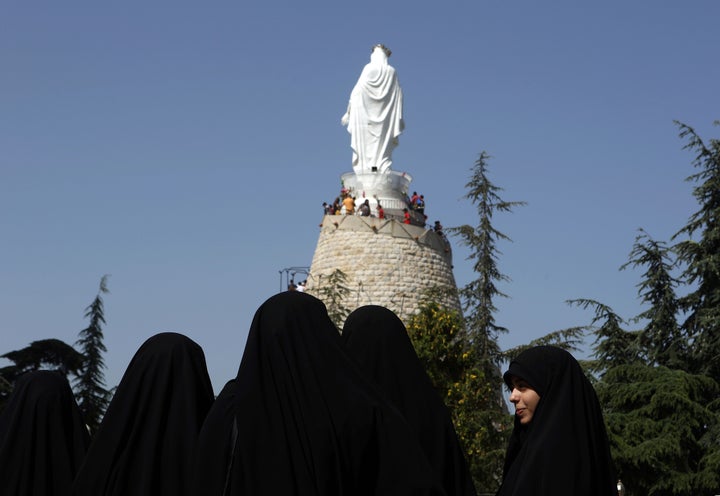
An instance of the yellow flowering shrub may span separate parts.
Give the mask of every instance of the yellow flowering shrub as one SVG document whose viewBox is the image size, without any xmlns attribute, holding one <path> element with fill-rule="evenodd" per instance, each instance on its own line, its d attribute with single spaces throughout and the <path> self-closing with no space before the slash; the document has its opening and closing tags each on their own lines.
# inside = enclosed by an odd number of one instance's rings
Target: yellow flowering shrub
<svg viewBox="0 0 720 496">
<path fill-rule="evenodd" d="M 499 415 L 498 398 L 490 382 L 486 380 L 481 364 L 465 338 L 461 316 L 457 312 L 440 307 L 437 303 L 427 303 L 408 321 L 407 330 L 419 357 L 432 381 L 451 413 L 456 432 L 465 452 L 469 467 L 479 491 L 496 488 L 501 474 L 505 440 L 511 426 L 508 415 Z"/>
</svg>

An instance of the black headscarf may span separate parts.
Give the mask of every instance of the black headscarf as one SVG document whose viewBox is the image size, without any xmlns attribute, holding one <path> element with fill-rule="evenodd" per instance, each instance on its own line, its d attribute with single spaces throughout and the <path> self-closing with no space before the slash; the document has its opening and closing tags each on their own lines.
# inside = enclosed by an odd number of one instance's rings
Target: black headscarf
<svg viewBox="0 0 720 496">
<path fill-rule="evenodd" d="M 184 335 L 169 332 L 158 334 L 150 338 L 139 348 L 128 367 L 109 406 L 74 485 L 72 494 L 80 496 L 175 496 L 188 494 L 192 454 L 199 430 L 213 400 L 213 393 L 203 352 L 200 346 Z"/>
<path fill-rule="evenodd" d="M 404 324 L 392 311 L 381 306 L 369 305 L 357 309 L 350 314 L 344 324 L 342 338 L 349 352 L 358 362 L 366 374 L 381 390 L 389 401 L 397 408 L 407 421 L 418 438 L 431 465 L 441 480 L 447 496 L 476 494 L 471 477 L 448 410 L 436 390 L 417 356 Z"/>
<path fill-rule="evenodd" d="M 210 411 L 199 438 L 195 478 L 195 494 L 216 496 L 225 495 L 318 495 L 323 496 L 382 495 L 434 495 L 443 493 L 415 437 L 399 413 L 387 403 L 346 354 L 337 331 L 321 301 L 307 294 L 296 292 L 284 292 L 270 298 L 257 311 L 252 323 L 237 377 L 226 385 Z"/>
<path fill-rule="evenodd" d="M 74 477 L 85 455 L 89 440 L 89 436 L 67 379 L 56 371 L 36 371 L 24 374 L 17 381 L 7 404 L 0 417 L 0 494 L 4 496 L 67 496 Z"/>
<path fill-rule="evenodd" d="M 503 484 L 497 494 L 501 496 L 518 495 L 613 496 L 617 494 L 611 463 L 608 439 L 601 409 L 595 391 L 576 360 L 567 351 L 551 346 L 539 346 L 524 351 L 513 360 L 504 376 L 505 383 L 511 388 L 512 377 L 521 378 L 541 396 L 530 423 L 523 427 L 516 416 L 505 462 Z"/>
</svg>

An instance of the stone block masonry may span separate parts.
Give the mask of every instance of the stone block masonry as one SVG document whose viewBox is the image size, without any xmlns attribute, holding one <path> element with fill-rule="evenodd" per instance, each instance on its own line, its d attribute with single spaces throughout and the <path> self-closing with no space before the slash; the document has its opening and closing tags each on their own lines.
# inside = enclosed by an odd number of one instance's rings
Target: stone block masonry
<svg viewBox="0 0 720 496">
<path fill-rule="evenodd" d="M 431 229 L 410 225 L 394 220 L 355 216 L 325 215 L 322 220 L 320 233 L 310 270 L 307 289 L 311 293 L 317 295 L 317 291 L 330 274 L 339 268 L 347 277 L 347 286 L 352 292 L 342 304 L 351 311 L 363 305 L 374 304 L 386 307 L 394 311 L 404 322 L 419 309 L 419 303 L 428 290 L 434 288 L 457 288 L 452 270 L 452 254 L 447 241 Z M 460 311 L 460 302 L 456 295 L 446 297 L 438 303 Z"/>
</svg>

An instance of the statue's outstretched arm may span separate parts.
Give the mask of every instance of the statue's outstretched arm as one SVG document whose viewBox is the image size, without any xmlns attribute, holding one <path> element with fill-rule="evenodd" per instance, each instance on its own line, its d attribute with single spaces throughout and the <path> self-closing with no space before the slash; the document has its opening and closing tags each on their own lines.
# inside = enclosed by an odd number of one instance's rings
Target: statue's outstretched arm
<svg viewBox="0 0 720 496">
<path fill-rule="evenodd" d="M 346 112 L 342 117 L 341 119 L 341 123 L 343 126 L 347 126 L 349 122 L 349 120 L 351 105 L 349 101 L 348 106 Z"/>
</svg>

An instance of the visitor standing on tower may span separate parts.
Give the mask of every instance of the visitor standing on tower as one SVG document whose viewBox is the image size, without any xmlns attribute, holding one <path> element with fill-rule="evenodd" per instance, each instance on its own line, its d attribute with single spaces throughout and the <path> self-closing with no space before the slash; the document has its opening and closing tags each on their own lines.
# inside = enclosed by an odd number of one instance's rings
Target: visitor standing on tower
<svg viewBox="0 0 720 496">
<path fill-rule="evenodd" d="M 349 194 L 344 198 L 343 203 L 345 210 L 345 214 L 348 215 L 354 215 L 355 209 L 355 199 Z"/>
</svg>

